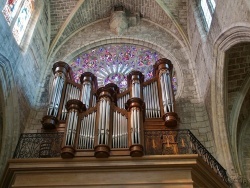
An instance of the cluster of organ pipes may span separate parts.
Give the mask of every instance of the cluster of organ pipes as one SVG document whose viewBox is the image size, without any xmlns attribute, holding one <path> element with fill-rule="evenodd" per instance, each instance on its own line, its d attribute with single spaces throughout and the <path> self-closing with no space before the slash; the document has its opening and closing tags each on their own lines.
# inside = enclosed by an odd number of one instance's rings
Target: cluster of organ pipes
<svg viewBox="0 0 250 188">
<path fill-rule="evenodd" d="M 144 83 L 144 77 L 142 73 L 138 71 L 133 71 L 128 74 L 128 89 L 119 94 L 119 88 L 114 84 L 109 84 L 104 87 L 98 89 L 97 82 L 97 78 L 90 72 L 83 73 L 80 78 L 81 84 L 75 83 L 71 77 L 70 68 L 65 62 L 56 62 L 53 67 L 54 78 L 47 116 L 44 117 L 42 122 L 45 129 L 56 129 L 60 123 L 64 126 L 64 145 L 62 149 L 62 157 L 74 156 L 75 151 L 88 150 L 94 149 L 96 152 L 95 156 L 102 155 L 103 151 L 107 156 L 111 149 L 128 148 L 137 155 L 140 148 L 143 148 L 143 126 L 145 118 L 159 118 L 163 117 L 166 125 L 167 120 L 175 123 L 176 116 L 174 110 L 174 101 L 171 77 L 172 65 L 170 61 L 166 59 L 161 59 L 156 62 L 154 69 L 154 78 Z"/>
<path fill-rule="evenodd" d="M 133 107 L 131 110 L 131 132 L 132 144 L 141 144 L 140 134 L 141 130 L 140 121 L 141 123 L 140 109 L 136 108 L 138 107 Z"/>
<path fill-rule="evenodd" d="M 159 118 L 161 117 L 160 108 L 158 92 L 157 81 L 153 81 L 155 82 L 150 83 L 147 85 L 143 87 L 143 93 L 145 105 L 146 106 L 145 111 L 146 118 Z"/>
<path fill-rule="evenodd" d="M 74 144 L 75 139 L 76 135 L 77 124 L 78 116 L 78 112 L 75 110 L 71 110 L 70 112 L 69 110 L 67 123 L 66 134 L 65 145 L 68 146 L 73 146 Z"/>
<path fill-rule="evenodd" d="M 95 127 L 96 115 L 96 111 L 95 111 L 85 116 L 81 119 L 80 126 L 80 131 L 78 140 L 78 144 L 77 149 L 93 149 L 94 147 L 94 139 Z"/>
<path fill-rule="evenodd" d="M 130 97 L 129 94 L 130 93 L 126 94 L 117 99 L 117 106 L 122 109 L 125 109 L 125 104 L 129 98 Z"/>
<path fill-rule="evenodd" d="M 108 145 L 109 136 L 110 114 L 110 103 L 109 99 L 105 98 L 101 98 L 99 102 L 99 112 L 98 129 L 98 144 L 101 144 Z"/>
<path fill-rule="evenodd" d="M 162 99 L 164 109 L 164 113 L 170 112 L 174 112 L 174 111 L 173 94 L 171 84 L 171 78 L 169 72 L 169 70 L 165 69 L 164 70 L 160 70 L 160 79 L 162 94 L 163 98 Z"/>
<path fill-rule="evenodd" d="M 62 93 L 63 86 L 65 81 L 65 75 L 59 72 L 55 74 L 55 77 L 53 81 L 52 89 L 50 97 L 49 106 L 47 113 L 48 115 L 57 116 L 60 103 L 60 101 Z"/>
<path fill-rule="evenodd" d="M 97 95 L 93 94 L 92 99 L 92 106 L 90 107 L 95 107 L 96 105 L 96 96 Z"/>
<path fill-rule="evenodd" d="M 70 83 L 67 83 L 66 88 L 65 95 L 64 97 L 62 109 L 61 116 L 60 120 L 66 120 L 67 113 L 66 106 L 65 106 L 67 102 L 68 101 L 72 99 L 80 99 L 80 90 L 79 88 L 75 86 Z"/>
<path fill-rule="evenodd" d="M 117 111 L 114 111 L 113 114 L 113 126 L 112 143 L 112 147 L 115 148 L 128 148 L 128 138 L 127 121 L 127 117 L 121 113 Z"/>
</svg>

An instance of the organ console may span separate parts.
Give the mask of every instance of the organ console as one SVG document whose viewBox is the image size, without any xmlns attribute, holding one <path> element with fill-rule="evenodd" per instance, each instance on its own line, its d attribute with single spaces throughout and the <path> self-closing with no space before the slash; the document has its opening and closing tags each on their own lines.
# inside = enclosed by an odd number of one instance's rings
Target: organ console
<svg viewBox="0 0 250 188">
<path fill-rule="evenodd" d="M 108 84 L 104 87 L 98 88 L 97 79 L 93 73 L 87 72 L 83 73 L 80 78 L 81 84 L 74 82 L 70 74 L 70 68 L 65 62 L 58 62 L 53 65 L 53 70 L 54 76 L 47 113 L 42 120 L 43 131 L 55 131 L 64 132 L 64 138 L 61 151 L 61 158 L 69 158 L 82 156 L 108 157 L 111 155 L 116 156 L 129 155 L 133 157 L 143 156 L 145 144 L 149 140 L 144 140 L 144 131 L 148 129 L 176 129 L 178 117 L 175 111 L 175 105 L 172 83 L 172 74 L 173 64 L 167 59 L 159 59 L 154 66 L 154 77 L 144 83 L 144 75 L 138 71 L 132 71 L 127 75 L 128 89 L 120 93 L 119 88 L 116 84 L 112 83 Z M 155 126 L 154 120 L 161 123 Z"/>
</svg>

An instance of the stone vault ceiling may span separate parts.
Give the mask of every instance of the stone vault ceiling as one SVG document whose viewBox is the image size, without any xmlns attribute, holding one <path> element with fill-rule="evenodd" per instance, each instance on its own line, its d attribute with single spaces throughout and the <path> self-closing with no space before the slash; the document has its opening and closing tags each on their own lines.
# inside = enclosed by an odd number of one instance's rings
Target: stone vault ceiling
<svg viewBox="0 0 250 188">
<path fill-rule="evenodd" d="M 50 0 L 51 14 L 51 46 L 50 51 L 53 51 L 53 49 L 58 47 L 74 33 L 85 26 L 94 22 L 98 20 L 107 18 L 109 17 L 114 6 L 121 5 L 123 6 L 132 13 L 139 12 L 142 17 L 162 26 L 174 34 L 181 40 L 186 37 L 187 21 L 187 0 L 100 0 Z"/>
</svg>

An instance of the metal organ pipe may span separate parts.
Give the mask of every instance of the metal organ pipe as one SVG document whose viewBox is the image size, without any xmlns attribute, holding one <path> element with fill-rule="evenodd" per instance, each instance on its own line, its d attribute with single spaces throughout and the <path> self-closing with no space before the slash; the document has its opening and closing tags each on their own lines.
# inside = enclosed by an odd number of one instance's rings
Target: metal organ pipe
<svg viewBox="0 0 250 188">
<path fill-rule="evenodd" d="M 130 87 L 131 85 L 131 96 L 130 94 L 131 98 L 137 97 L 135 98 L 142 98 L 141 89 L 141 83 L 144 81 L 144 77 L 142 73 L 138 71 L 131 71 L 128 76 L 128 83 Z"/>
<path fill-rule="evenodd" d="M 50 98 L 49 106 L 48 110 L 47 115 L 57 116 L 59 106 L 62 93 L 63 87 L 65 80 L 65 75 L 63 73 L 59 72 L 57 72 L 56 74 L 55 72 L 54 82 L 53 80 L 52 90 Z"/>
<path fill-rule="evenodd" d="M 143 87 L 143 95 L 145 104 L 146 116 L 148 118 L 156 118 L 160 117 L 160 109 L 158 93 L 157 82 L 155 81 Z"/>
<path fill-rule="evenodd" d="M 172 77 L 171 77 L 173 66 L 170 60 L 164 58 L 157 61 L 154 66 L 155 71 L 159 76 L 159 82 L 161 87 L 160 87 L 162 95 L 163 114 L 163 118 L 165 121 L 165 125 L 168 127 L 172 127 L 177 126 L 177 122 L 178 116 L 174 111 L 174 100 L 172 84 Z"/>
<path fill-rule="evenodd" d="M 114 112 L 111 112 L 111 103 L 113 103 L 116 99 L 117 89 L 116 91 L 117 86 L 114 84 L 109 84 L 104 87 L 99 88 L 97 91 L 98 101 L 98 105 L 97 109 L 98 113 L 98 127 L 97 132 L 98 138 L 94 148 L 96 157 L 107 157 L 111 154 L 109 154 L 110 150 L 110 145 L 113 143 L 109 143 L 109 138 L 110 134 L 112 137 L 114 145 L 115 143 L 115 136 L 111 131 L 111 135 L 110 133 L 110 114 Z M 113 132 L 114 133 L 115 129 Z"/>
<path fill-rule="evenodd" d="M 90 105 L 92 89 L 93 88 L 95 84 L 94 84 L 96 81 L 96 77 L 90 72 L 86 72 L 81 75 L 80 80 L 83 86 L 82 87 L 82 92 L 81 101 L 85 104 L 87 109 L 91 106 Z"/>
<path fill-rule="evenodd" d="M 130 98 L 127 103 L 127 109 L 130 113 L 130 134 L 131 140 L 130 151 L 130 155 L 133 156 L 142 156 L 143 154 L 143 144 L 142 146 L 143 141 L 142 137 L 143 129 L 143 119 L 144 119 L 143 115 L 144 103 L 142 99 L 138 98 Z"/>
<path fill-rule="evenodd" d="M 64 158 L 74 157 L 75 149 L 75 140 L 77 127 L 78 121 L 78 117 L 79 113 L 86 109 L 85 106 L 80 100 L 72 99 L 73 100 L 69 100 L 66 104 L 66 108 L 68 111 L 68 115 L 66 121 L 66 128 L 64 140 L 64 145 L 62 149 L 61 156 Z M 84 135 L 84 132 L 81 133 Z"/>
<path fill-rule="evenodd" d="M 79 100 L 80 98 L 80 90 L 79 88 L 75 86 L 70 83 L 67 83 L 65 95 L 63 102 L 62 111 L 60 119 L 63 120 L 65 120 L 67 115 L 67 111 L 65 106 L 68 100 L 75 99 Z"/>
<path fill-rule="evenodd" d="M 82 119 L 83 124 L 81 124 L 81 129 L 85 130 L 83 131 L 84 133 L 82 137 L 79 137 L 79 143 L 78 148 L 81 149 L 93 149 L 94 145 L 94 139 L 95 123 L 96 113 L 95 111 L 90 114 L 89 114 Z M 80 142 L 80 140 L 82 140 L 85 142 Z"/>
</svg>

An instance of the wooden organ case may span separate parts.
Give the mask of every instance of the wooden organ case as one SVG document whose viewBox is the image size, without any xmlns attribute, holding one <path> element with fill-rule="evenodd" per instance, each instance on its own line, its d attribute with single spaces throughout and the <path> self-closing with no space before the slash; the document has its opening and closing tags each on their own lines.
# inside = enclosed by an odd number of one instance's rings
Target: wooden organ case
<svg viewBox="0 0 250 188">
<path fill-rule="evenodd" d="M 42 118 L 43 132 L 64 132 L 61 153 L 61 158 L 70 158 L 84 156 L 102 158 L 112 156 L 141 156 L 145 154 L 145 147 L 149 155 L 158 150 L 165 149 L 158 154 L 162 154 L 172 148 L 171 152 L 176 154 L 178 153 L 174 134 L 160 138 L 153 138 L 144 135 L 145 131 L 160 130 L 176 130 L 178 117 L 175 111 L 173 87 L 172 86 L 172 73 L 173 65 L 169 60 L 164 58 L 157 61 L 154 66 L 154 77 L 144 83 L 144 75 L 138 71 L 133 71 L 129 73 L 127 77 L 128 85 L 127 90 L 120 92 L 118 86 L 112 83 L 108 84 L 104 87 L 98 88 L 97 79 L 94 74 L 87 72 L 83 73 L 80 78 L 81 84 L 75 83 L 71 77 L 71 69 L 68 64 L 62 62 L 58 62 L 53 65 L 54 78 L 50 98 L 47 115 Z"/>
</svg>

